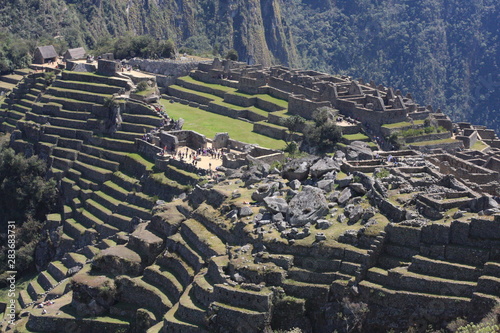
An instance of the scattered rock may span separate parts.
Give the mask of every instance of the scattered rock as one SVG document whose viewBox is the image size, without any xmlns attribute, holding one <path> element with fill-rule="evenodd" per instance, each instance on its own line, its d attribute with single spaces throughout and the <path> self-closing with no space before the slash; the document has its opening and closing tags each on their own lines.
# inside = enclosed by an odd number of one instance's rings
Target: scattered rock
<svg viewBox="0 0 500 333">
<path fill-rule="evenodd" d="M 320 241 L 326 240 L 326 235 L 323 233 L 316 233 L 315 238 L 315 240 L 319 242 Z"/>
<path fill-rule="evenodd" d="M 264 202 L 266 206 L 271 212 L 276 213 L 286 213 L 288 210 L 288 205 L 285 199 L 278 197 L 273 197 L 275 196 L 271 197 L 268 197 L 264 198 Z"/>
<path fill-rule="evenodd" d="M 295 179 L 289 182 L 289 187 L 293 190 L 299 190 L 301 185 L 301 182 L 299 180 Z"/>
<path fill-rule="evenodd" d="M 324 216 L 328 213 L 328 204 L 322 190 L 309 186 L 304 186 L 303 190 L 297 194 L 294 198 L 290 200 L 287 215 L 287 219 L 292 226 L 302 226 L 311 221 L 316 220 Z"/>
<path fill-rule="evenodd" d="M 317 222 L 317 228 L 323 230 L 325 230 L 329 228 L 333 225 L 333 223 L 327 220 L 323 219 L 319 219 Z"/>
<path fill-rule="evenodd" d="M 247 206 L 244 206 L 239 209 L 239 215 L 240 217 L 244 217 L 253 215 L 253 212 L 251 208 Z"/>
<path fill-rule="evenodd" d="M 340 166 L 339 165 L 336 161 L 329 157 L 325 157 L 319 160 L 311 166 L 310 171 L 311 176 L 318 179 L 320 178 L 327 173 L 334 171 L 338 171 L 340 170 Z"/>
<path fill-rule="evenodd" d="M 345 188 L 340 194 L 337 201 L 338 201 L 339 205 L 343 205 L 352 197 L 352 193 L 350 189 L 351 188 Z"/>
<path fill-rule="evenodd" d="M 332 180 L 322 180 L 317 183 L 318 188 L 319 188 L 328 193 L 329 192 L 331 192 L 334 188 L 334 181 Z"/>
</svg>

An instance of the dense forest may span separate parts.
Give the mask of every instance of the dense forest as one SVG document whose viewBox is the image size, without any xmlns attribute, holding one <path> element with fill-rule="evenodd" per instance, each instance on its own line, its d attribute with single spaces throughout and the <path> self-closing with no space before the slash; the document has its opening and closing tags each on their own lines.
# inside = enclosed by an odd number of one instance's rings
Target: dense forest
<svg viewBox="0 0 500 333">
<path fill-rule="evenodd" d="M 174 1 L 156 0 L 105 1 L 95 0 L 0 0 L 0 71 L 7 71 L 17 66 L 25 66 L 29 61 L 29 55 L 37 44 L 53 43 L 58 50 L 83 45 L 90 49 L 110 49 L 110 45 L 117 46 L 112 38 L 126 35 L 149 35 L 159 41 L 171 40 L 180 49 L 203 55 L 222 55 L 232 48 L 236 49 L 241 60 L 251 63 L 280 64 L 348 75 L 401 89 L 405 93 L 410 91 L 420 104 L 438 106 L 455 121 L 468 121 L 500 130 L 499 3 L 494 0 L 285 0 L 180 0 Z"/>
<path fill-rule="evenodd" d="M 42 238 L 41 231 L 45 217 L 57 205 L 57 191 L 55 179 L 45 179 L 46 169 L 46 162 L 35 156 L 27 158 L 22 154 L 16 154 L 13 149 L 8 148 L 8 136 L 0 136 L 0 240 L 0 278 L 0 289 L 6 282 L 5 276 L 8 262 L 7 257 L 8 253 L 7 230 L 8 221 L 15 221 L 14 228 L 9 230 L 14 233 L 16 241 L 16 267 L 18 271 L 34 270 L 34 253 L 38 243 Z"/>
</svg>

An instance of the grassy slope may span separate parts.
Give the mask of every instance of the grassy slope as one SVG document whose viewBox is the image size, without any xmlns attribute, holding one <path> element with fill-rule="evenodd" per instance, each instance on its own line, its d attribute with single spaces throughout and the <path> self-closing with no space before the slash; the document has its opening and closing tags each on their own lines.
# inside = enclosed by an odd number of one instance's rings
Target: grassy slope
<svg viewBox="0 0 500 333">
<path fill-rule="evenodd" d="M 253 124 L 228 117 L 212 113 L 199 109 L 177 103 L 170 103 L 166 100 L 160 100 L 169 116 L 175 119 L 182 118 L 185 120 L 184 129 L 189 130 L 193 130 L 205 135 L 209 138 L 213 138 L 217 132 L 228 132 L 231 138 L 240 141 L 257 144 L 261 146 L 276 149 L 282 149 L 285 145 L 284 141 L 274 139 L 252 132 L 253 128 Z"/>
</svg>

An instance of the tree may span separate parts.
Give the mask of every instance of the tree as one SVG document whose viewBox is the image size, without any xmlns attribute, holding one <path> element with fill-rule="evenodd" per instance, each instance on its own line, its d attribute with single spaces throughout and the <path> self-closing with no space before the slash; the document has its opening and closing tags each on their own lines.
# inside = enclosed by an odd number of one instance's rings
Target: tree
<svg viewBox="0 0 500 333">
<path fill-rule="evenodd" d="M 316 110 L 313 115 L 314 125 L 308 126 L 304 134 L 307 142 L 312 149 L 316 148 L 320 152 L 322 153 L 333 150 L 334 145 L 339 142 L 342 136 L 342 132 L 335 123 L 335 114 L 331 108 L 323 107 Z"/>
<path fill-rule="evenodd" d="M 229 60 L 237 61 L 238 59 L 238 52 L 234 49 L 230 49 L 227 53 L 225 58 Z"/>
</svg>

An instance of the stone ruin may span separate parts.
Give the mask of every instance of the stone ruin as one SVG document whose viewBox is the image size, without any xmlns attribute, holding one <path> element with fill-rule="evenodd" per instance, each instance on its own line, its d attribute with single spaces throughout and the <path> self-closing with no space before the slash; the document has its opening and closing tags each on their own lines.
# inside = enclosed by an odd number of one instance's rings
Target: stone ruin
<svg viewBox="0 0 500 333">
<path fill-rule="evenodd" d="M 101 85 L 109 85 L 109 94 L 130 90 L 130 80 L 116 77 L 90 82 L 87 75 L 65 72 L 18 123 L 12 133 L 11 146 L 20 152 L 37 153 L 49 162 L 50 174 L 57 179 L 63 196 L 63 211 L 48 216 L 44 232 L 49 238 L 41 244 L 37 258 L 42 270 L 19 294 L 18 303 L 28 330 L 47 332 L 72 331 L 79 329 L 88 332 L 259 332 L 297 327 L 304 332 L 342 331 L 344 322 L 336 319 L 346 301 L 363 308 L 367 330 L 376 331 L 391 327 L 401 331 L 420 323 L 441 327 L 459 316 L 478 321 L 499 303 L 500 253 L 499 154 L 494 145 L 483 151 L 462 150 L 453 156 L 443 151 L 373 151 L 364 143 L 354 142 L 332 156 L 300 158 L 282 163 L 280 170 L 269 165 L 282 157 L 281 153 L 230 139 L 224 132 L 211 139 L 166 122 L 164 115 L 145 103 L 128 100 L 121 106 L 123 121 L 118 129 L 108 133 L 100 119 L 110 111 L 102 105 L 103 97 L 89 92 Z M 192 76 L 252 92 L 265 93 L 288 100 L 291 111 L 309 115 L 319 106 L 327 105 L 356 120 L 353 126 L 369 126 L 376 133 L 385 116 L 392 122 L 424 119 L 429 115 L 449 131 L 456 127 L 441 113 L 414 104 L 411 96 L 383 87 L 312 71 L 297 71 L 278 66 L 269 69 L 226 61 L 214 61 L 212 65 L 202 64 Z M 199 170 L 190 169 L 176 161 L 159 158 L 161 146 L 203 148 L 210 140 L 213 147 L 228 149 L 218 181 L 199 177 Z M 475 135 L 492 143 L 499 140 L 485 128 L 462 125 L 460 135 L 473 144 Z M 41 82 L 25 82 L 30 90 Z M 151 133 L 150 142 L 143 140 L 144 133 Z"/>
</svg>

